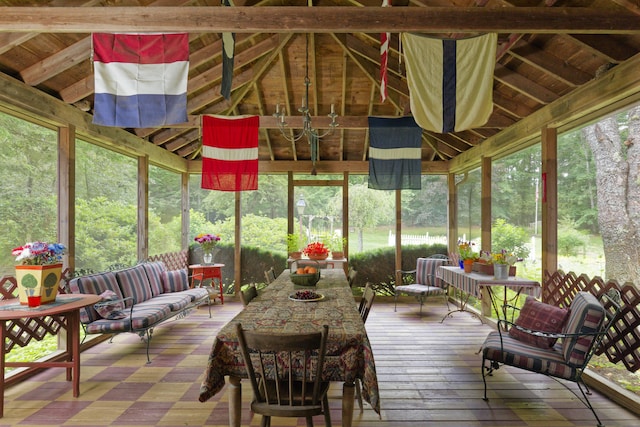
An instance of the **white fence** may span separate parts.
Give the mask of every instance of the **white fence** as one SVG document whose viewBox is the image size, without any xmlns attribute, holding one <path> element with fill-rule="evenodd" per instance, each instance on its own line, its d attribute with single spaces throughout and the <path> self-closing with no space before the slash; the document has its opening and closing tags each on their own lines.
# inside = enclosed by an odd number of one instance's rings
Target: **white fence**
<svg viewBox="0 0 640 427">
<path fill-rule="evenodd" d="M 406 245 L 439 244 L 447 244 L 447 236 L 429 236 L 429 232 L 424 234 L 402 234 L 401 239 L 402 245 Z M 396 236 L 392 231 L 389 231 L 388 246 L 395 246 L 395 242 Z"/>
</svg>

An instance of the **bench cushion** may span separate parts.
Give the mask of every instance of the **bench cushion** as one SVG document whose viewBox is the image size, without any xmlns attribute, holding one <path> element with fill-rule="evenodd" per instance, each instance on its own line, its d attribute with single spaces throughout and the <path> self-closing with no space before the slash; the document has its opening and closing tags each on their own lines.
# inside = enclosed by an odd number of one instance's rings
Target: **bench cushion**
<svg viewBox="0 0 640 427">
<path fill-rule="evenodd" d="M 121 289 L 121 292 L 124 297 L 132 297 L 132 300 L 126 300 L 126 306 L 128 308 L 133 304 L 137 304 L 153 298 L 153 294 L 143 265 L 138 265 L 133 267 L 117 271 L 115 274 Z"/>
<path fill-rule="evenodd" d="M 127 317 L 123 319 L 112 320 L 100 319 L 92 322 L 85 327 L 88 334 L 130 332 L 136 330 L 141 330 L 149 327 L 162 320 L 170 314 L 169 306 L 160 304 L 138 304 L 133 307 L 131 318 Z"/>
<path fill-rule="evenodd" d="M 106 272 L 87 276 L 74 278 L 70 281 L 69 286 L 72 293 L 92 294 L 99 295 L 108 290 L 113 291 L 120 300 L 123 296 L 114 272 Z M 89 323 L 102 318 L 92 305 L 84 308 L 80 309 L 80 321 L 83 323 Z"/>
<path fill-rule="evenodd" d="M 162 275 L 166 268 L 164 263 L 160 261 L 155 262 L 147 262 L 142 264 L 148 279 L 151 290 L 154 297 L 163 293 L 164 292 L 162 282 Z"/>
<path fill-rule="evenodd" d="M 182 270 L 164 271 L 162 275 L 163 289 L 165 293 L 169 293 L 183 291 L 189 289 L 189 284 L 187 270 L 183 268 Z"/>
<path fill-rule="evenodd" d="M 562 346 L 559 342 L 551 348 L 544 349 L 530 345 L 515 339 L 505 333 L 502 334 L 502 347 L 500 333 L 497 331 L 492 331 L 487 337 L 482 347 L 483 354 L 485 359 L 491 360 L 510 365 L 534 372 L 541 373 L 570 380 L 575 380 L 577 372 L 576 368 L 565 364 L 562 352 Z"/>
<path fill-rule="evenodd" d="M 586 334 L 592 334 L 596 332 L 600 329 L 605 318 L 604 308 L 595 296 L 587 292 L 579 292 L 573 300 L 570 306 L 570 314 L 564 329 L 563 333 Z M 581 367 L 584 365 L 587 354 L 595 337 L 592 336 L 579 337 L 564 339 L 562 349 L 565 360 L 572 366 Z"/>
</svg>

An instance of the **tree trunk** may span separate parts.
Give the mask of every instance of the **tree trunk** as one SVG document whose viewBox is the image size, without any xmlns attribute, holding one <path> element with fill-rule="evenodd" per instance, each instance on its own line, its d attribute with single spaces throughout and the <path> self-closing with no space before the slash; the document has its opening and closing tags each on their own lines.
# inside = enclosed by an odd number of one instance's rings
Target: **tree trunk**
<svg viewBox="0 0 640 427">
<path fill-rule="evenodd" d="M 602 237 L 605 257 L 605 279 L 615 279 L 621 283 L 640 280 L 639 236 L 640 218 L 640 189 L 638 183 L 638 176 L 640 164 L 640 107 L 629 111 L 629 138 L 623 143 L 616 117 L 611 117 L 583 129 L 583 135 L 592 150 L 596 167 L 596 185 L 599 229 Z M 639 142 L 633 145 L 634 138 Z"/>
</svg>

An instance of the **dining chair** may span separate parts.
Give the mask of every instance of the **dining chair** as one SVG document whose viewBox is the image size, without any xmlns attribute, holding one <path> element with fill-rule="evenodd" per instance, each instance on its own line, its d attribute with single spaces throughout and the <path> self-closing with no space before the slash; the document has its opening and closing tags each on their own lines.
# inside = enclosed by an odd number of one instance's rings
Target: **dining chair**
<svg viewBox="0 0 640 427">
<path fill-rule="evenodd" d="M 446 255 L 436 254 L 426 258 L 418 258 L 416 262 L 416 269 L 407 271 L 405 270 L 398 270 L 398 272 L 403 279 L 410 276 L 414 279 L 412 283 L 395 286 L 394 311 L 397 309 L 397 299 L 400 294 L 405 294 L 414 296 L 420 301 L 420 314 L 422 314 L 422 309 L 425 299 L 431 295 L 445 295 L 445 299 L 448 308 L 448 284 L 436 276 L 436 271 L 440 266 L 447 265 L 448 259 Z"/>
<path fill-rule="evenodd" d="M 356 275 L 357 277 L 357 272 L 353 267 L 349 267 L 347 277 L 348 282 L 350 287 L 352 288 L 355 280 Z"/>
<path fill-rule="evenodd" d="M 273 266 L 266 270 L 265 272 L 266 284 L 269 284 L 273 282 L 274 281 L 276 277 L 274 268 Z"/>
<path fill-rule="evenodd" d="M 360 301 L 358 309 L 364 324 L 367 319 L 375 297 L 375 293 L 370 282 L 367 282 L 364 290 L 363 295 Z M 357 378 L 355 382 L 355 389 L 356 397 L 361 413 L 363 413 L 363 401 L 361 391 L 361 380 Z"/>
<path fill-rule="evenodd" d="M 270 427 L 272 416 L 295 418 L 304 417 L 308 427 L 313 427 L 313 416 L 324 415 L 325 427 L 331 427 L 331 421 L 327 394 L 330 383 L 321 379 L 327 345 L 328 325 L 323 325 L 321 332 L 284 334 L 265 333 L 254 330 L 244 330 L 239 322 L 236 327 L 241 352 L 248 378 L 250 379 L 254 395 L 250 411 L 262 415 L 261 427 Z"/>
<path fill-rule="evenodd" d="M 255 286 L 251 284 L 246 290 L 242 290 L 241 293 L 241 297 L 243 305 L 243 306 L 247 306 L 256 296 L 257 298 L 257 290 Z"/>
</svg>

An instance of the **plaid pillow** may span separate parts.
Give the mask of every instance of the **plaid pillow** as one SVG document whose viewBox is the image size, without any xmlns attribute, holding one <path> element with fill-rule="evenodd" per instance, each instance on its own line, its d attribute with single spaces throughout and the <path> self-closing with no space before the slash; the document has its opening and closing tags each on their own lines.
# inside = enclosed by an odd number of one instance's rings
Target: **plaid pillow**
<svg viewBox="0 0 640 427">
<path fill-rule="evenodd" d="M 122 319 L 127 317 L 127 315 L 124 311 L 125 307 L 123 301 L 117 301 L 120 299 L 116 293 L 110 290 L 107 290 L 100 294 L 101 299 L 101 303 L 96 303 L 94 307 L 100 316 L 105 319 L 109 320 Z"/>
<path fill-rule="evenodd" d="M 538 301 L 532 296 L 528 296 L 515 323 L 516 325 L 529 330 L 551 333 L 560 333 L 568 319 L 569 311 L 566 309 L 543 303 Z M 540 348 L 552 348 L 555 344 L 557 339 L 536 336 L 517 329 L 513 327 L 509 329 L 509 335 L 515 339 Z"/>
</svg>

